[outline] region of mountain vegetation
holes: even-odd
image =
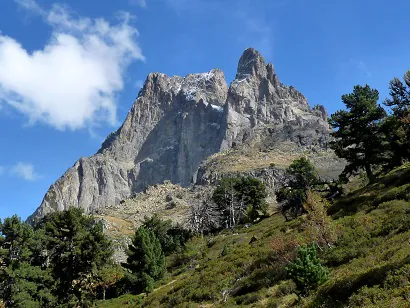
[[[338,111],[330,116],[329,123],[334,129],[330,145],[337,155],[348,162],[339,179],[332,181],[322,179],[313,164],[306,157],[299,157],[283,170],[283,180],[275,185],[278,205],[271,210],[267,201],[268,193],[264,182],[252,176],[239,174],[220,177],[214,184],[211,195],[203,194],[192,207],[184,225],[174,224],[155,215],[146,218],[134,231],[127,252],[127,260],[119,265],[114,259],[112,242],[106,235],[101,221],[75,207],[49,214],[31,225],[14,216],[0,222],[0,297],[5,307],[190,307],[207,306],[220,307],[241,306],[264,307],[409,307],[410,297],[410,71],[404,77],[404,83],[395,77],[390,84],[390,97],[380,106],[378,91],[367,85],[354,87],[353,92],[342,96],[346,109]]]

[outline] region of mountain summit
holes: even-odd
[[[161,183],[166,180],[185,186],[195,183],[199,166],[207,158],[216,153],[250,143],[254,140],[267,138],[274,144],[289,142],[302,149],[308,147],[325,148],[329,137],[329,129],[326,112],[322,106],[310,108],[306,98],[293,87],[281,84],[271,63],[266,64],[262,55],[254,49],[250,48],[244,52],[239,61],[236,77],[228,88],[223,72],[217,69],[202,74],[190,74],[185,77],[175,76],[171,77],[160,73],[149,74],[122,126],[107,137],[99,151],[94,156],[81,158],[60,178],[50,187],[41,204],[29,219],[39,218],[50,212],[64,210],[71,206],[80,207],[90,213],[117,204],[151,185]]]

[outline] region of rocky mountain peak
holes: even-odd
[[[145,83],[121,127],[107,137],[100,150],[94,156],[80,159],[59,179],[49,189],[39,207],[30,219],[42,216],[50,212],[65,209],[71,206],[84,208],[88,212],[95,212],[112,205],[118,205],[122,201],[152,185],[168,180],[176,184],[187,186],[196,181],[199,165],[207,158],[223,149],[232,148],[239,144],[251,144],[252,140],[266,140],[273,146],[284,141],[293,143],[298,147],[316,146],[324,148],[329,132],[325,110],[320,107],[311,109],[305,97],[293,87],[289,87],[280,83],[272,64],[266,64],[264,58],[257,50],[250,48],[244,52],[239,61],[236,78],[228,88],[224,74],[221,70],[216,69],[203,73],[171,77],[161,73],[152,73],[147,76]]]
[[[252,48],[247,48],[244,52],[240,58],[238,64],[237,72],[235,79],[240,80],[252,76],[265,77],[267,73],[265,61],[262,55],[256,50]]]

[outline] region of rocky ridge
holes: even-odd
[[[186,187],[194,183],[201,184],[207,183],[206,177],[219,178],[214,174],[209,177],[212,158],[218,158],[224,153],[239,153],[245,149],[251,149],[259,153],[263,151],[271,153],[284,150],[288,145],[295,151],[283,155],[296,156],[319,152],[328,153],[329,129],[326,112],[322,106],[311,108],[303,95],[294,88],[281,84],[271,63],[266,64],[261,54],[252,48],[245,51],[239,61],[236,77],[228,88],[222,71],[215,69],[207,73],[187,75],[185,78],[177,76],[171,77],[158,73],[149,74],[138,96],[121,127],[107,138],[98,152],[89,158],[83,157],[50,187],[41,204],[29,220],[41,217],[50,212],[66,209],[71,206],[82,207],[87,213],[95,213],[114,206],[121,206],[125,200],[153,185],[166,181]],[[270,164],[276,153],[266,160],[266,164]],[[263,163],[259,168],[267,168]]]

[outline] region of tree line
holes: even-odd
[[[152,291],[157,281],[162,279],[167,270],[166,263],[166,256],[182,252],[187,241],[196,234],[200,235],[209,232],[214,232],[226,227],[232,228],[239,224],[257,219],[261,215],[266,212],[266,192],[262,181],[249,177],[233,178],[223,178],[216,188],[209,202],[199,203],[202,208],[199,215],[194,206],[186,228],[161,219],[156,215],[144,219],[141,226],[137,229],[127,250],[127,261],[121,264],[116,264],[113,258],[113,245],[104,233],[103,225],[92,216],[84,213],[81,209],[73,207],[65,211],[49,214],[33,225],[23,222],[16,215],[0,222],[0,298],[7,307],[90,307],[96,299],[105,299],[107,294],[110,298],[126,293],[139,293]],[[211,206],[215,211],[208,211]]]

